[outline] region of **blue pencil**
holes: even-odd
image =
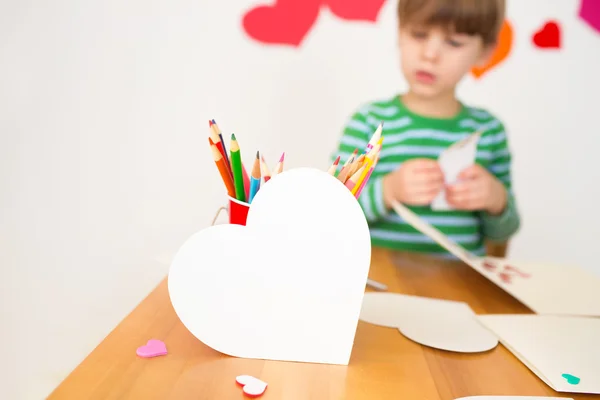
[[[248,203],[250,204],[260,188],[261,177],[260,162],[259,152],[257,150],[256,157],[251,174],[250,181],[250,187],[249,192]]]

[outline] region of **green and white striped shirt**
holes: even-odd
[[[447,119],[439,119],[424,117],[411,112],[403,105],[400,96],[396,95],[391,99],[369,103],[354,113],[345,126],[338,148],[332,156],[333,160],[340,154],[340,167],[357,147],[361,154],[380,122],[384,122],[383,133],[384,138],[379,161],[359,199],[369,225],[373,246],[427,253],[452,257],[446,250],[411,226],[393,211],[386,209],[383,199],[382,180],[385,175],[397,169],[404,161],[414,158],[425,158],[436,159],[444,149],[478,130],[482,133],[478,143],[476,161],[498,178],[508,188],[509,198],[507,208],[500,216],[492,216],[484,212],[460,211],[433,211],[430,206],[408,206],[412,211],[445,234],[452,240],[477,255],[485,255],[484,239],[507,240],[519,229],[520,219],[512,191],[511,176],[511,155],[504,126],[498,119],[483,109],[464,106],[458,116]]]

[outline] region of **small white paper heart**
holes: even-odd
[[[243,392],[249,396],[254,397],[262,395],[265,391],[267,387],[267,383],[257,378],[247,375],[241,375],[236,377],[236,381],[239,385],[243,387]]]
[[[217,225],[198,232],[185,242],[174,258],[169,272],[168,285],[171,302],[181,321],[194,336],[217,351],[237,357],[348,365],[370,265],[371,248],[369,229],[361,207],[349,190],[336,178],[323,171],[310,168],[296,168],[278,174],[262,187],[252,202],[247,219],[247,226],[233,225]]]
[[[391,293],[365,293],[360,319],[366,322],[387,327],[398,328],[401,333],[409,339],[426,346],[448,351],[468,353],[487,351],[497,346],[498,340],[493,334],[479,323],[475,314],[466,303]]]

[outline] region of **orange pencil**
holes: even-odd
[[[235,187],[232,178],[229,173],[225,160],[215,144],[211,144],[211,149],[214,161],[219,171],[223,181],[227,189],[228,195],[233,198],[237,198],[236,197]]]
[[[271,178],[271,173],[266,162],[264,158],[265,157],[261,155],[261,173],[265,183]]]

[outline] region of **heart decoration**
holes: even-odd
[[[396,328],[407,338],[422,345],[443,350],[465,353],[473,353],[487,351],[497,346],[498,342],[497,338],[477,321],[476,315],[466,303],[390,293],[370,293],[365,294],[361,311],[360,319],[365,322],[390,328]]]
[[[301,44],[316,21],[321,7],[322,0],[304,0],[300,1],[292,0],[276,0],[275,5],[262,5],[251,9],[243,16],[242,23],[244,31],[252,38],[257,41],[267,44],[277,44],[297,47]]]
[[[481,78],[483,75],[492,70],[502,63],[509,55],[513,44],[513,30],[512,26],[508,20],[505,20],[499,34],[497,45],[487,64],[483,66],[472,68],[471,73],[477,79]]]
[[[597,0],[580,0],[579,17],[589,25],[593,29],[598,33],[600,33],[600,2]]]
[[[256,195],[248,212],[246,226],[227,224],[211,226],[192,235],[177,252],[169,269],[168,288],[171,302],[180,320],[193,335],[209,347],[234,357],[347,365],[350,358],[370,265],[371,249],[369,228],[362,209],[354,196],[338,179],[319,169],[297,168],[285,171],[270,179]]]
[[[141,357],[146,358],[150,358],[165,355],[167,354],[167,349],[165,343],[159,340],[155,339],[150,339],[152,340],[148,340],[147,345],[141,346],[136,350],[136,354]]]
[[[568,383],[572,385],[576,385],[580,383],[580,378],[573,375],[567,373],[563,373],[562,376],[567,382]]]
[[[236,383],[243,387],[243,391],[247,396],[252,397],[257,397],[262,395],[265,391],[267,387],[267,383],[254,377],[247,375],[241,375],[236,377]]]
[[[360,21],[375,22],[386,0],[365,0],[359,1],[337,0],[324,0],[324,5],[328,6],[333,14],[342,19],[350,21]]]
[[[558,23],[554,21],[550,21],[545,23],[543,27],[535,33],[532,39],[535,46],[539,48],[553,49],[557,49],[561,47],[561,31],[560,27]]]

